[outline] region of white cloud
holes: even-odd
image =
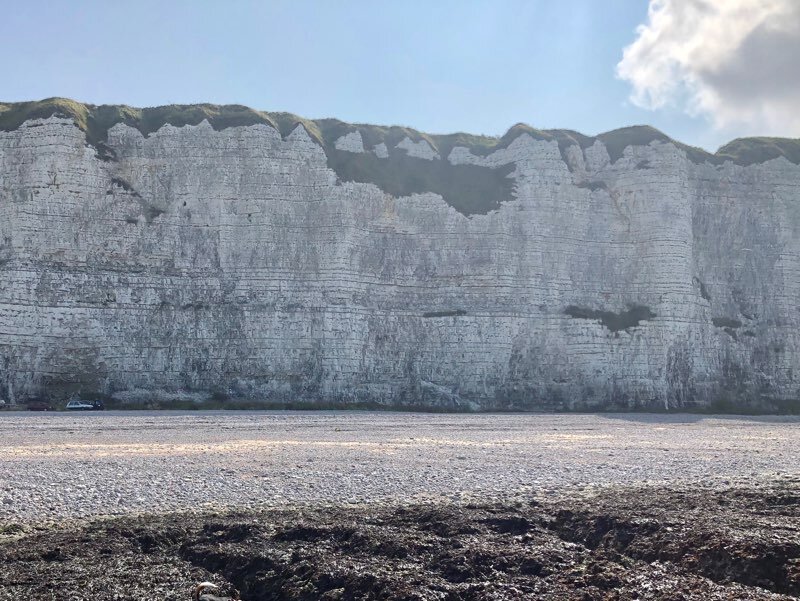
[[[707,115],[716,127],[738,131],[742,135],[760,134],[790,136],[800,136],[800,0],[650,0],[648,23],[638,27],[636,40],[624,50],[623,58],[617,66],[617,75],[632,84],[631,102],[653,110],[676,104],[692,115]]]

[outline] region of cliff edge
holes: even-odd
[[[538,130],[518,123],[504,137],[424,134],[408,128],[349,124],[334,119],[314,120],[234,106],[196,105],[140,109],[52,100],[0,106],[0,398],[101,396],[125,402],[165,399],[241,399],[320,406],[410,406],[451,410],[510,409],[537,410],[695,408],[792,411],[800,405],[800,300],[800,141],[770,138],[737,139],[713,154],[677,143],[658,131],[641,125],[591,137],[567,130]]]

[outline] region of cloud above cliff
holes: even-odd
[[[617,76],[632,85],[631,100],[635,105],[654,110],[676,105],[691,115],[706,115],[717,128],[736,130],[743,135],[764,134],[800,137],[800,0],[650,0],[647,23],[637,27],[637,38],[624,51],[623,57],[617,66]]]

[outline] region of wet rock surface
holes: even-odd
[[[5,523],[0,548],[0,562],[4,568],[0,586],[0,599],[168,599],[188,599],[193,584],[206,579],[220,585],[219,595],[244,599],[445,599],[792,599],[800,594],[800,478],[784,476],[752,486],[709,487],[700,482],[693,485],[612,487],[598,492],[563,488],[555,496],[530,495],[491,501],[475,498],[467,502],[386,503],[355,506],[325,506],[314,504],[273,510],[191,513],[118,518],[81,524],[74,522],[47,528]]]

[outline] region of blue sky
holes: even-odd
[[[648,22],[647,0],[510,0],[298,1],[117,1],[1,0],[3,19],[0,23],[0,50],[5,58],[0,85],[0,101],[17,101],[63,96],[91,103],[121,103],[137,106],[203,102],[243,104],[265,110],[286,110],[308,117],[337,117],[346,121],[406,125],[434,133],[461,131],[498,135],[520,120],[539,128],[571,128],[590,135],[631,124],[649,123],[680,141],[713,149],[736,135],[738,130],[715,127],[707,112],[693,116],[673,101],[653,110],[631,103],[632,84],[614,76],[624,48],[636,40],[636,26]]]

